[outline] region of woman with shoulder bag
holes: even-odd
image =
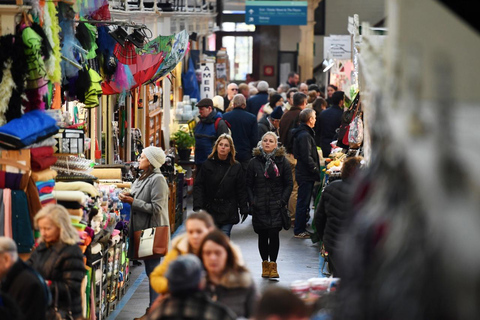
[[[264,134],[258,147],[253,150],[254,157],[250,162],[247,169],[247,189],[250,203],[252,210],[252,222],[254,230],[258,235],[259,239],[258,244],[259,250],[262,260],[262,277],[267,278],[279,278],[276,261],[279,250],[279,233],[282,229],[283,224],[282,220],[282,216],[286,211],[289,198],[293,188],[293,183],[290,164],[285,157],[285,147],[278,148],[278,138],[273,132],[268,132]]]
[[[168,205],[168,199],[169,189],[165,178],[161,173],[160,168],[165,161],[166,156],[162,148],[150,146],[144,149],[139,159],[139,169],[144,171],[141,175],[133,184],[131,188],[131,192],[119,195],[120,201],[131,204],[131,214],[129,232],[129,243],[128,258],[133,259],[135,255],[134,232],[143,230],[149,228],[163,226],[169,226]],[[160,257],[144,260],[146,273],[148,277],[153,270],[160,262]],[[149,286],[150,307],[158,295],[154,290]],[[148,307],[145,315],[137,319],[141,319],[145,317],[149,309]]]
[[[245,180],[241,164],[235,160],[235,148],[231,136],[227,134],[222,134],[217,139],[212,152],[204,163],[195,180],[193,196],[193,206],[194,212],[202,209],[211,214],[215,222],[216,226],[221,229],[229,238],[233,225],[239,223],[239,208],[243,223],[248,214]]]

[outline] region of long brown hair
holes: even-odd
[[[150,164],[148,168],[144,171],[138,179],[139,181],[143,180],[147,178],[152,174],[154,173],[154,169],[153,165]]]
[[[230,145],[230,164],[231,166],[235,164],[235,160],[236,152],[232,137],[228,134],[224,133],[225,134],[220,135],[217,139],[212,150],[212,152],[208,157],[208,159],[211,159],[215,157],[217,153],[217,150],[219,142],[224,139],[228,140],[228,141]]]
[[[201,243],[200,248],[198,254],[199,258],[203,261],[201,262],[204,263],[203,258],[203,250],[204,246],[207,241],[212,241],[218,245],[219,245],[225,249],[227,253],[227,259],[225,267],[224,274],[230,271],[237,272],[248,271],[245,267],[238,264],[237,258],[233,250],[229,239],[223,232],[218,229],[215,229],[207,234]]]

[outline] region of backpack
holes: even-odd
[[[215,121],[214,126],[216,132],[218,131],[218,127],[220,120],[223,120],[226,124],[228,128],[228,134],[231,135],[231,126],[229,122],[221,118],[217,118]]]

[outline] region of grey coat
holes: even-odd
[[[152,175],[141,181],[137,179],[133,184],[131,190],[131,194],[134,199],[131,208],[131,214],[129,232],[129,244],[128,257],[133,260],[134,254],[134,232],[148,228],[165,225],[169,226],[168,203],[169,188],[165,178],[157,167]]]

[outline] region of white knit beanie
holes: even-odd
[[[143,152],[149,161],[151,165],[155,168],[159,168],[160,167],[165,163],[166,157],[165,153],[162,148],[153,146],[149,146],[149,147],[143,149]]]

